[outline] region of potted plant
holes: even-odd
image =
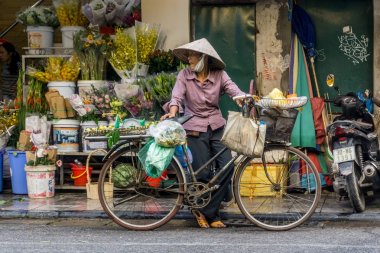
[[[25,167],[27,183],[28,196],[31,198],[40,198],[53,197],[55,193],[55,174],[56,166],[55,166],[57,150],[56,148],[48,147],[46,145],[42,145],[37,148],[34,145],[33,151],[26,151],[26,157],[27,163]]]

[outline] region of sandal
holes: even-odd
[[[196,219],[200,228],[209,228],[210,226],[207,221],[204,215],[200,212],[198,210],[192,209],[191,211],[194,216]]]
[[[211,223],[210,222],[210,227],[213,228],[226,228],[227,226],[221,221],[215,221]]]

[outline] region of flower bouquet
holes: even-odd
[[[78,58],[76,55],[72,55],[69,59],[61,58],[63,57],[51,57],[47,58],[47,64],[44,71],[40,71],[32,67],[27,68],[26,74],[31,76],[42,82],[61,81],[76,81],[79,74],[80,68],[80,63]]]
[[[132,72],[136,64],[136,46],[135,29],[133,28],[125,29],[117,28],[115,36],[114,41],[114,50],[110,53],[109,61],[112,66],[116,72],[122,79],[131,78],[135,75]]]
[[[162,72],[157,75],[138,80],[137,83],[141,88],[144,92],[144,95],[146,99],[151,101],[155,101],[162,105],[170,100],[172,90],[175,84],[176,80],[176,73],[168,73]]]
[[[134,118],[137,117],[142,117],[146,119],[151,119],[152,121],[155,117],[154,112],[152,114],[152,109],[154,104],[153,101],[147,99],[142,91],[140,91],[138,95],[130,97],[131,98],[126,99],[125,104],[124,102],[124,107]]]
[[[89,29],[85,31],[81,31],[77,32],[74,36],[74,50],[77,54],[80,60],[81,70],[81,80],[105,80],[105,73],[106,61],[113,47],[113,43],[110,37],[107,35],[100,34],[99,32],[94,29]]]
[[[139,22],[136,22],[136,26],[128,29],[117,29],[114,41],[114,52],[111,53],[109,61],[115,70],[122,79],[134,79],[138,76],[146,76],[148,71],[149,57],[151,53],[155,50],[158,40],[160,32],[160,25],[152,25]]]
[[[59,22],[56,15],[52,9],[47,7],[30,7],[17,14],[17,20],[21,23],[26,26],[49,26],[55,28],[59,26]]]
[[[82,7],[83,13],[87,18],[92,25],[97,25],[101,27],[106,26],[111,27],[115,26],[124,27],[130,27],[134,25],[136,20],[141,22],[141,0],[93,0]]]
[[[81,0],[53,0],[53,4],[56,10],[58,19],[61,26],[87,26],[88,22],[87,18],[82,14],[81,7],[85,1]]]
[[[96,88],[93,85],[91,91],[85,92],[85,96],[82,98],[85,105],[91,105],[93,108],[93,110],[96,114],[101,115],[102,118],[106,118],[110,121],[113,121],[113,118],[118,114],[120,118],[124,118],[128,115],[122,107],[124,103],[116,97],[114,89],[114,84],[109,82],[108,87]],[[89,109],[88,112],[92,112]]]
[[[138,65],[145,65],[149,64],[149,56],[156,48],[157,42],[159,37],[160,29],[160,25],[156,25],[148,24],[140,22],[136,22],[135,25],[136,38],[137,52],[137,56],[138,68],[142,67]]]

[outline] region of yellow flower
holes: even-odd
[[[91,34],[90,33],[87,37],[87,40],[90,42],[92,42],[94,39],[93,35]]]

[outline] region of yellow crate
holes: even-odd
[[[283,192],[283,187],[279,193],[273,190],[272,183],[268,179],[265,173],[264,168],[261,164],[252,164],[246,168],[242,176],[240,186],[240,195],[246,197],[269,196],[282,196]],[[279,164],[268,164],[267,167],[268,174],[270,174],[272,179],[277,183],[284,185],[287,177],[286,174],[287,169],[285,165]]]

